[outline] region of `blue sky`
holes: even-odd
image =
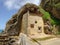
[[[12,16],[13,15],[18,12],[18,11],[21,7],[27,3],[32,3],[38,5],[40,5],[38,4],[42,1],[38,0],[0,0],[0,29],[5,29],[6,23]]]

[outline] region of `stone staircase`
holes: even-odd
[[[0,35],[0,45],[8,45],[9,38],[7,37],[9,36],[4,35]]]
[[[16,42],[17,38],[16,36],[10,36],[3,34],[1,35],[0,36],[0,45],[15,45],[15,40]]]

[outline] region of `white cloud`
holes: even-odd
[[[4,3],[5,6],[9,9],[19,9],[20,8],[27,3],[32,3],[38,5],[40,4],[41,0],[6,0]]]

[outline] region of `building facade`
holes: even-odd
[[[23,33],[27,34],[29,37],[29,35],[34,36],[40,35],[39,36],[44,33],[44,26],[43,17],[42,19],[41,14],[31,13],[29,11],[23,15],[22,23],[22,27],[21,28],[23,29],[21,29]]]

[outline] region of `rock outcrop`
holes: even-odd
[[[60,0],[42,0],[41,5],[43,9],[47,11],[55,17],[55,18],[60,19]]]
[[[5,34],[6,33],[11,36],[18,36],[21,31],[21,27],[23,15],[28,11],[32,13],[40,13],[38,9],[39,9],[39,7],[33,4],[28,4],[30,3],[27,4],[20,9],[17,14],[13,15],[11,19],[7,22],[5,30]]]

